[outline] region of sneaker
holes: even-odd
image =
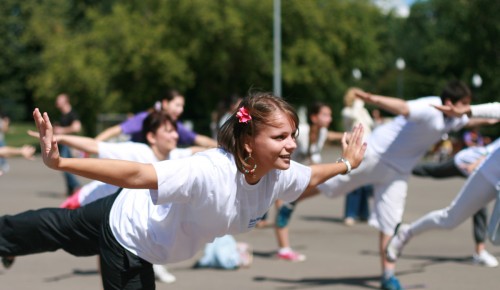
[[[80,190],[82,188],[78,188],[71,196],[67,197],[59,207],[61,208],[74,209],[81,207],[79,200]]]
[[[348,217],[344,219],[344,225],[348,226],[351,227],[349,226],[354,226],[356,222],[354,218],[350,217]]]
[[[278,228],[282,228],[286,227],[290,219],[292,213],[294,209],[294,205],[285,203],[279,208],[278,213],[276,217],[276,225]]]
[[[239,254],[240,260],[239,266],[242,267],[249,268],[253,261],[253,253],[252,249],[250,245],[246,243],[239,242],[238,244],[237,242],[237,250]]]
[[[301,262],[306,260],[306,256],[297,252],[293,251],[294,250],[290,250],[288,251],[283,252],[279,252],[278,251],[277,256],[279,259],[293,262]]]
[[[487,267],[497,267],[499,263],[495,257],[485,250],[483,250],[478,254],[474,254],[473,256],[473,260],[474,264],[483,265]]]
[[[398,224],[395,230],[395,234],[393,236],[390,240],[386,248],[386,256],[387,260],[391,262],[395,262],[400,255],[404,246],[411,237],[410,230],[410,225],[406,224]]]
[[[392,276],[388,278],[382,278],[381,283],[381,289],[384,290],[403,290],[403,289],[400,284],[398,279],[394,276]]]
[[[153,268],[156,280],[157,280],[164,283],[172,283],[176,281],[176,277],[169,272],[168,272],[166,268],[161,265],[153,265]]]

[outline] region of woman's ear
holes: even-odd
[[[245,136],[245,140],[244,147],[245,151],[249,153],[250,154],[252,153],[253,149],[253,141],[252,143],[253,139],[252,138],[247,136],[246,138]]]
[[[151,132],[148,132],[146,135],[146,139],[147,143],[151,146],[156,144],[156,141],[155,134]]]

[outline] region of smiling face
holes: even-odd
[[[178,139],[178,134],[175,128],[170,121],[167,121],[158,128],[155,133],[149,132],[147,136],[148,142],[156,156],[159,160],[163,160],[167,158],[170,151],[176,148]]]
[[[162,106],[165,112],[175,121],[177,121],[182,113],[184,109],[185,101],[184,97],[179,95],[180,96],[175,96],[172,100],[168,101],[167,100],[163,100]]]
[[[251,153],[257,165],[257,175],[265,174],[272,169],[286,170],[290,167],[291,155],[296,148],[297,147],[295,139],[296,131],[297,130],[289,116],[282,112],[276,113],[268,126],[263,126],[253,138],[249,137],[245,146],[247,152]]]
[[[310,116],[311,120],[311,122],[320,128],[327,128],[329,127],[331,122],[332,122],[332,113],[331,109],[327,106],[322,106],[318,112],[317,114],[314,114]]]

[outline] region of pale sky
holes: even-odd
[[[407,17],[409,14],[409,7],[412,3],[416,1],[417,0],[373,0],[382,10],[387,12],[393,9],[396,11],[397,15],[401,16],[402,17]]]

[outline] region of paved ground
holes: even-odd
[[[260,229],[235,237],[239,240],[251,243],[254,249],[255,259],[251,268],[234,271],[200,270],[190,269],[196,258],[182,263],[169,265],[169,269],[179,280],[173,284],[158,284],[157,289],[346,289],[378,289],[380,272],[377,245],[377,232],[363,223],[350,228],[342,224],[343,198],[333,199],[319,197],[301,204],[293,217],[291,230],[293,247],[307,255],[307,262],[293,263],[276,260],[273,255],[276,245],[272,228]],[[469,221],[452,231],[427,233],[412,241],[399,261],[397,273],[406,289],[452,289],[456,290],[485,289],[498,289],[499,268],[488,268],[472,265],[471,258],[473,247],[471,222]],[[38,254],[19,258],[10,270],[0,269],[0,289],[58,290],[63,289],[101,289],[95,258],[75,258],[61,251],[53,253]],[[10,159],[11,171],[0,179],[0,214],[13,214],[24,210],[59,205],[63,198],[63,179],[61,173],[46,169],[39,159],[33,162],[20,159]],[[442,181],[412,178],[404,219],[410,221],[431,210],[445,206],[450,202],[463,183],[461,179]],[[500,249],[487,244],[491,253],[500,258]],[[337,157],[337,150],[328,148],[327,159]]]

